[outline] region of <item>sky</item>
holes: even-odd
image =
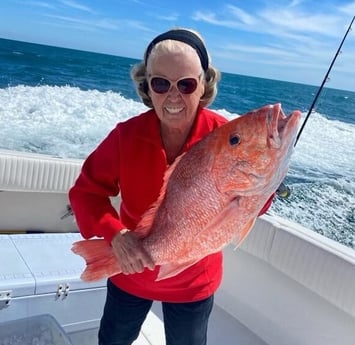
[[[143,0],[0,0],[0,38],[4,38],[141,59],[148,44],[157,35],[174,27],[183,27],[195,29],[203,36],[214,66],[224,72],[320,86],[355,13],[355,0],[254,0],[177,0],[171,1]],[[355,22],[330,73],[326,87],[355,91]]]

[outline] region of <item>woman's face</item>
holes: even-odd
[[[186,45],[186,49],[178,52],[166,52],[153,55],[148,59],[147,70],[147,78],[149,86],[149,96],[151,97],[154,108],[163,126],[168,126],[169,128],[184,129],[191,127],[195,118],[200,99],[204,93],[204,83],[203,72],[199,58],[195,50],[183,43],[178,43]],[[170,81],[171,85],[167,92],[163,93],[157,93],[151,88],[152,77],[161,77]],[[197,81],[196,89],[191,93],[187,94],[180,91],[178,86],[175,82],[182,79],[191,78]],[[183,80],[179,84],[188,88],[190,86],[188,81]]]

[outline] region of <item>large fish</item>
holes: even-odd
[[[279,104],[265,106],[247,113],[231,121],[216,129],[196,144],[186,153],[177,158],[173,165],[167,170],[159,198],[145,214],[135,230],[141,237],[142,244],[154,261],[160,268],[157,280],[168,278],[177,274],[209,254],[219,251],[227,244],[234,241],[238,246],[250,231],[259,212],[284,179],[287,173],[301,115],[298,110],[286,117]],[[104,239],[92,239],[74,242],[72,250],[85,258],[87,266],[81,277],[85,281],[98,280],[121,272],[119,263],[110,247]]]

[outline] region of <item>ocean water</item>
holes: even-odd
[[[49,154],[62,157],[85,158],[118,122],[138,114],[146,109],[137,96],[128,72],[137,60],[127,58],[0,39],[0,148]],[[355,92],[331,89],[331,82],[323,91],[314,111],[311,115],[296,147],[286,181],[292,192],[288,199],[276,198],[269,212],[295,221],[308,228],[349,247],[355,248]],[[286,113],[299,108],[305,117],[319,87],[314,86],[222,73],[222,80],[219,85],[219,93],[211,108],[231,119],[243,113],[266,104],[281,102]]]

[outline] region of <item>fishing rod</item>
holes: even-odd
[[[324,85],[328,79],[329,74],[337,58],[341,51],[342,46],[347,36],[350,31],[355,18],[355,16],[354,15],[347,30],[341,42],[331,63],[318,90],[309,109],[304,121],[297,135],[296,140],[294,146],[295,147],[309,118],[321,93],[323,89]],[[278,188],[276,192],[279,197],[284,198],[288,198],[291,193],[291,191],[289,187],[283,182],[282,182]]]
[[[341,51],[342,46],[347,36],[350,31],[355,18],[355,16],[353,16],[352,20],[341,42],[335,55],[321,84],[312,103],[303,123],[296,138],[296,140],[294,145],[295,147],[297,143],[306,124],[308,120],[310,115],[312,112],[319,97],[324,86],[324,85],[328,79],[329,74],[337,58]]]

